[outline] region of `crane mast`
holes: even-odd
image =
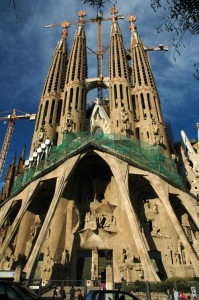
[[[16,109],[14,109],[12,113],[12,115],[8,115],[7,117],[0,117],[0,120],[5,121],[9,121],[8,127],[6,133],[1,150],[0,155],[0,179],[2,175],[5,162],[12,136],[16,119],[26,119],[35,120],[36,114],[31,114],[17,115],[16,113]]]

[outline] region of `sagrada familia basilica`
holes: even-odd
[[[130,25],[129,36],[130,51],[125,50],[117,8],[113,7],[110,12],[110,41],[108,46],[109,56],[107,77],[103,77],[102,66],[103,52],[100,33],[103,18],[100,14],[92,21],[98,24],[98,75],[95,79],[87,76],[87,49],[85,23],[85,11],[79,11],[79,20],[70,50],[67,41],[69,21],[62,22],[62,33],[55,50],[40,99],[29,159],[25,161],[24,151],[18,164],[12,163],[9,168],[5,180],[5,186],[1,195],[0,218],[0,270],[13,270],[20,269],[26,279],[41,279],[44,285],[53,279],[83,280],[85,278],[92,280],[100,278],[111,284],[123,281],[132,282],[139,280],[155,282],[174,277],[199,277],[199,212],[198,199],[199,187],[197,173],[187,156],[186,146],[181,163],[173,150],[162,114],[160,101],[150,64],[147,50],[139,36],[136,26],[136,18],[133,14],[127,17]],[[98,98],[88,107],[87,93],[94,89],[98,90]],[[108,97],[103,99],[103,90],[108,91]]]

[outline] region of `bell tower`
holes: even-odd
[[[65,85],[64,96],[63,112],[61,118],[61,122],[63,125],[63,132],[76,132],[80,131],[85,130],[86,110],[86,89],[85,80],[87,77],[87,65],[86,44],[86,40],[84,28],[84,17],[87,13],[83,10],[80,10],[78,14],[79,16],[79,21],[78,28],[75,34],[71,51],[69,59]]]
[[[62,140],[61,136],[61,131],[60,120],[62,108],[63,98],[63,93],[64,89],[67,66],[67,48],[66,41],[68,33],[66,28],[69,26],[69,22],[65,21],[62,25],[63,30],[59,41],[55,50],[49,71],[45,82],[44,87],[40,101],[38,111],[32,142],[31,151],[32,155],[42,143],[44,143],[47,138],[55,145]]]
[[[159,97],[157,89],[155,83],[149,60],[148,54],[141,40],[138,35],[135,24],[136,16],[131,15],[127,18],[130,23],[131,37],[131,49],[132,71],[132,87],[131,91],[132,95],[132,104],[135,112],[136,128],[136,138],[142,140],[149,144],[155,145],[159,145],[168,157],[170,152],[169,150],[168,141],[161,109]]]
[[[122,35],[118,24],[117,17],[117,8],[113,7],[111,10],[112,18],[112,22],[110,38],[110,44],[109,67],[110,88],[109,92],[110,110],[111,132],[121,133],[130,135],[134,136],[134,114],[131,99],[130,79],[129,70],[126,51],[124,47]]]

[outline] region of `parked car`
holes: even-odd
[[[141,299],[131,293],[120,290],[90,290],[87,295],[86,298],[86,300],[139,300]]]
[[[0,280],[0,300],[39,300],[41,299],[37,294],[27,287],[18,283],[10,281],[8,281]]]

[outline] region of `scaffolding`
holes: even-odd
[[[183,186],[182,180],[178,172],[174,161],[170,158],[164,156],[159,146],[153,146],[140,140],[133,139],[122,134],[113,133],[111,134],[92,134],[89,132],[85,131],[76,133],[69,132],[64,135],[62,144],[53,147],[49,156],[47,157],[37,165],[31,167],[27,170],[24,173],[14,184],[12,191],[12,193],[15,193],[31,181],[41,176],[43,172],[50,168],[55,168],[69,158],[91,147],[113,155],[129,163],[129,164],[154,173],[175,184],[179,187]]]

